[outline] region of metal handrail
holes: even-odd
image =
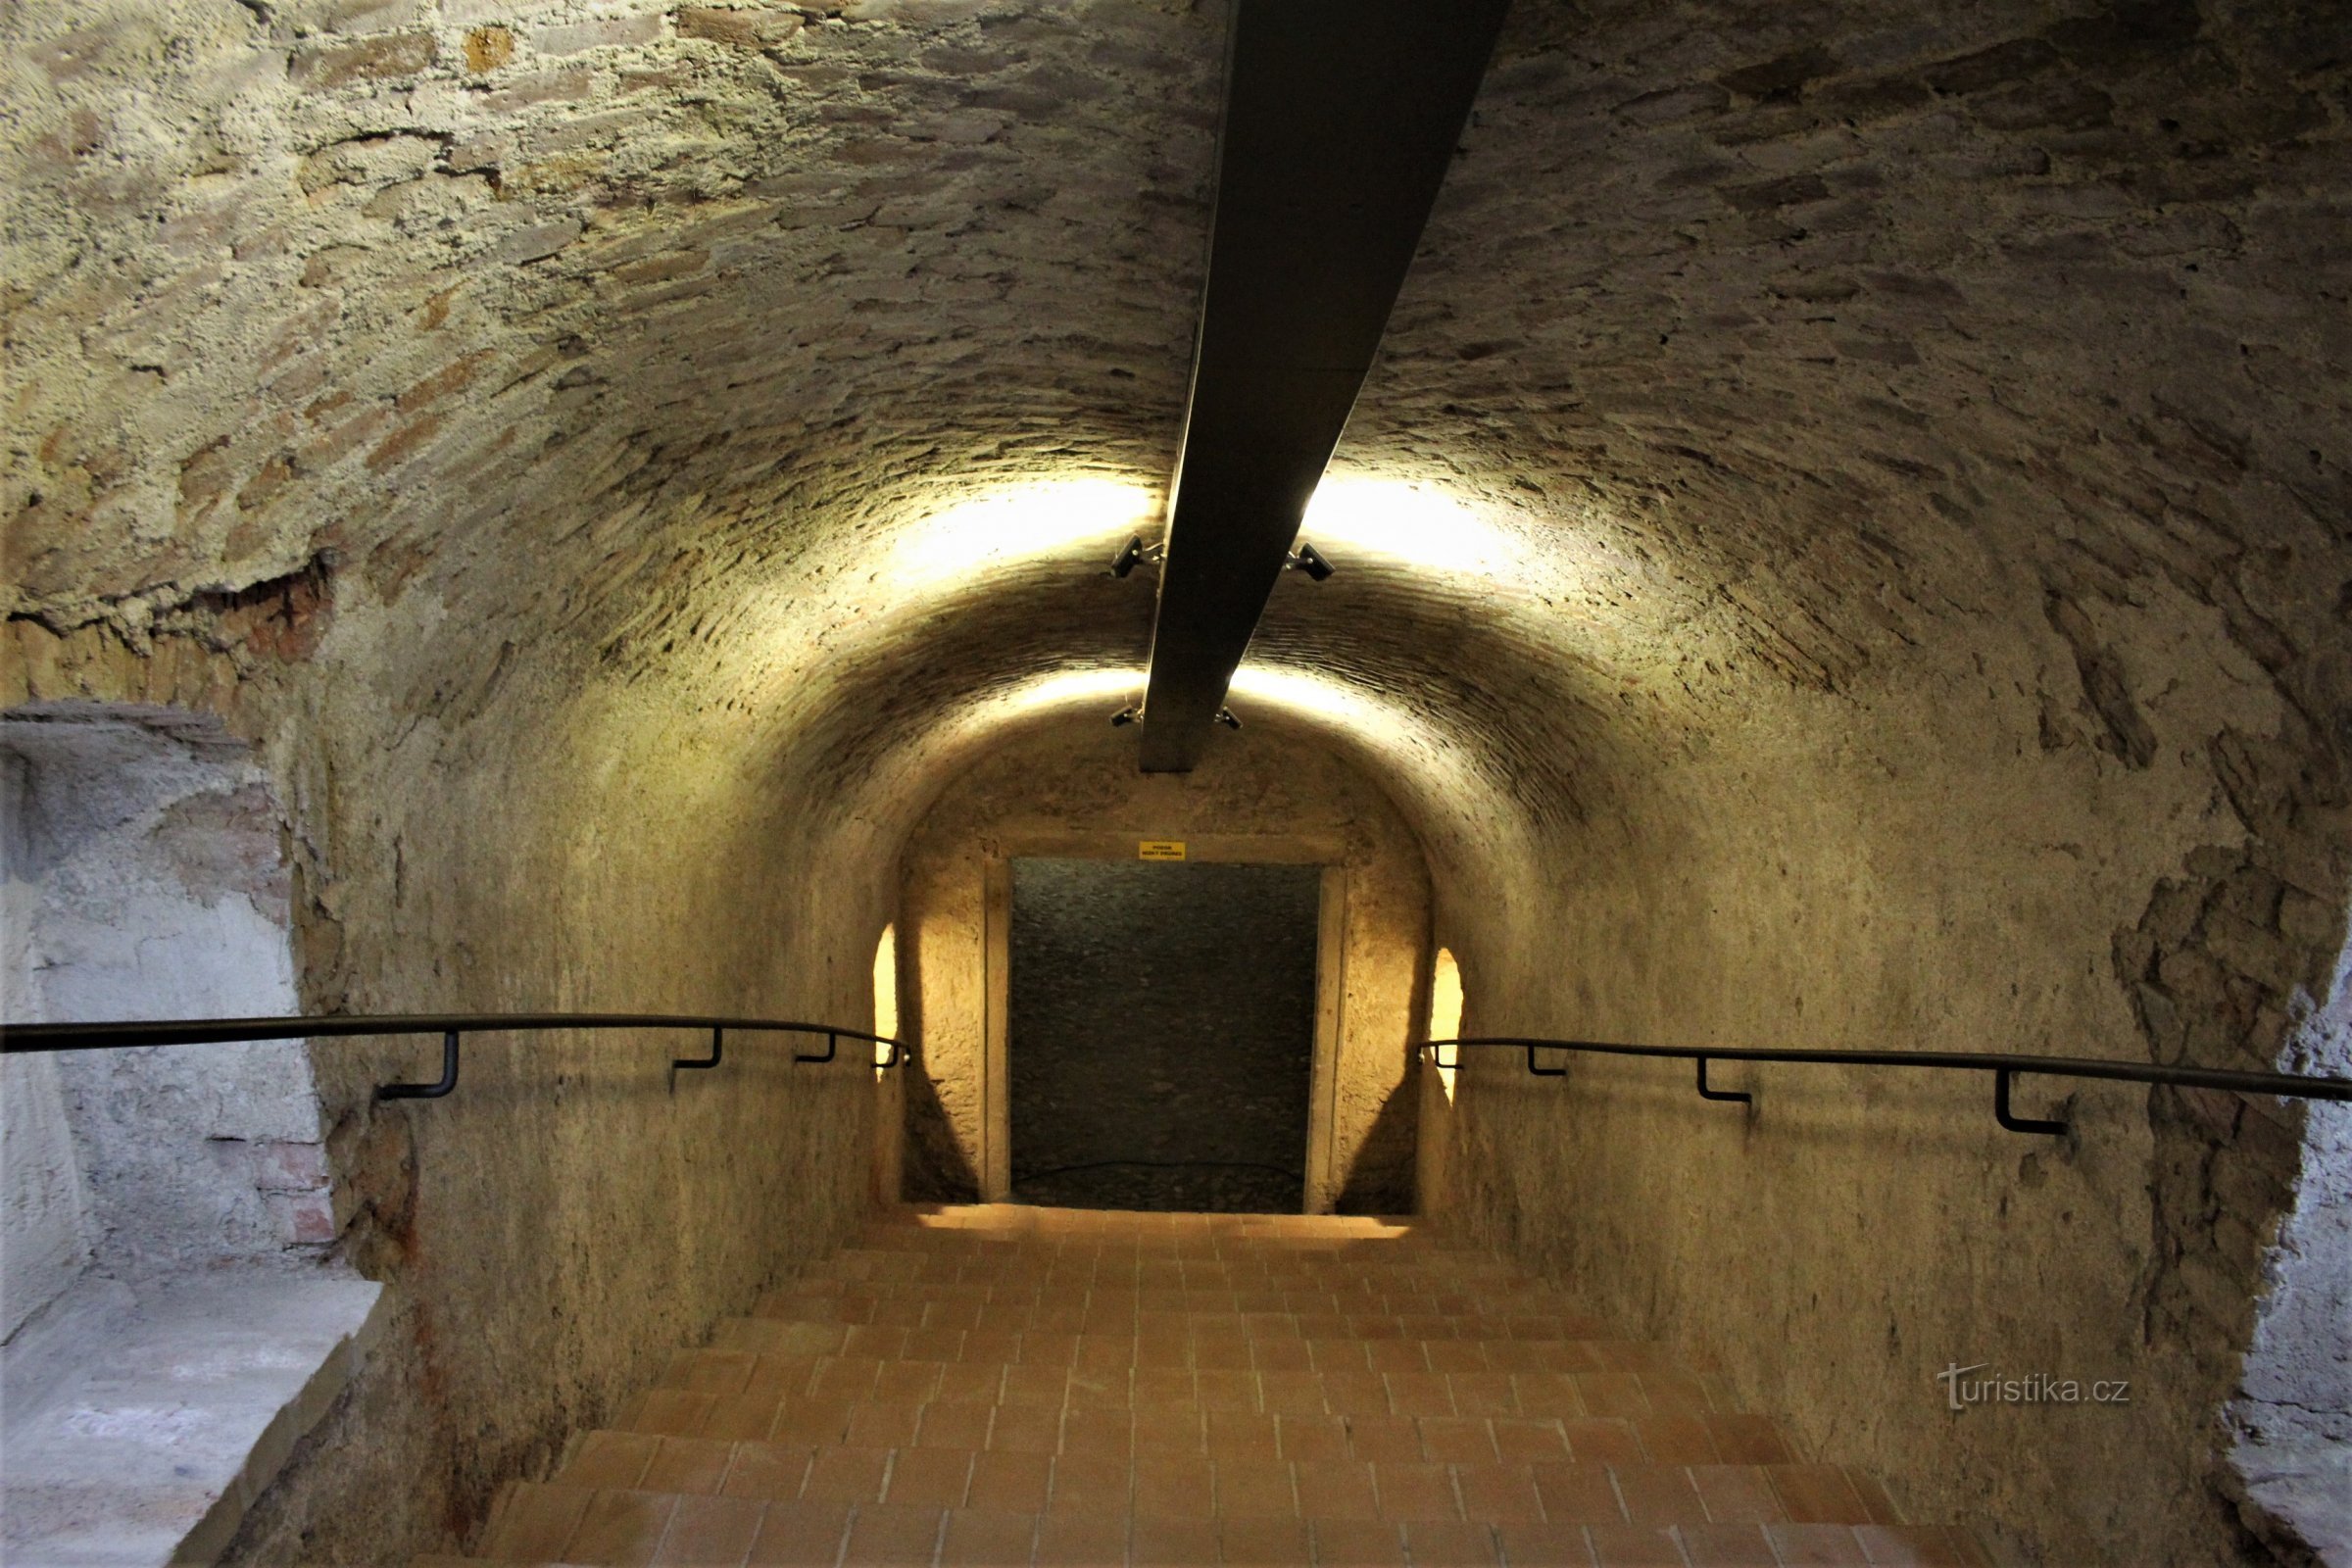
[[[377,1100],[435,1099],[449,1095],[458,1083],[461,1037],[466,1034],[574,1029],[675,1028],[710,1031],[710,1055],[671,1060],[671,1087],[678,1071],[714,1069],[721,1064],[725,1032],[823,1034],[828,1042],[822,1054],[794,1053],[795,1063],[824,1063],[836,1059],[838,1042],[845,1037],[890,1048],[876,1068],[895,1067],[911,1054],[910,1043],[844,1025],[749,1017],[638,1013],[548,1013],[495,1014],[304,1015],[228,1019],[148,1020],[82,1023],[0,1023],[0,1055],[333,1037],[440,1034],[443,1038],[442,1075],[436,1082],[384,1084],[375,1091]]]
[[[1696,1087],[1704,1100],[1750,1102],[1751,1095],[1710,1089],[1706,1069],[1709,1061],[1740,1060],[1856,1066],[1878,1066],[1992,1072],[1995,1076],[1994,1107],[1997,1124],[2010,1131],[2062,1136],[2070,1127],[2066,1122],[2013,1116],[2010,1103],[2012,1078],[2019,1073],[2203,1088],[2291,1098],[2352,1102],[2352,1078],[2014,1054],[1720,1047],[1671,1047],[1513,1036],[1452,1039],[1420,1042],[1418,1048],[1437,1067],[1457,1068],[1463,1047],[1525,1050],[1527,1072],[1538,1077],[1564,1077],[1566,1066],[1539,1064],[1539,1050],[1689,1060],[1696,1063]],[[1444,1059],[1445,1049],[1453,1048],[1454,1060]]]

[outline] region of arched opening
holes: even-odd
[[[872,1192],[876,1201],[887,1204],[899,1201],[903,1188],[905,1099],[907,1062],[902,1061],[898,1071],[887,1067],[892,1049],[877,1043],[873,1048],[875,1110],[871,1173]],[[874,948],[870,973],[871,1013],[873,1033],[894,1039],[901,1037],[899,930],[896,920],[884,924]]]
[[[1305,1161],[1292,1204],[1315,1213],[1396,1214],[1414,1207],[1420,1093],[1410,1059],[1428,927],[1428,867],[1415,830],[1373,781],[1321,745],[1269,723],[1257,746],[1230,752],[1191,775],[1137,775],[1123,735],[1089,715],[1081,727],[1053,719],[1009,735],[949,782],[913,829],[906,852],[903,923],[909,934],[908,1006],[918,1017],[922,1053],[905,1081],[906,1196],[948,1201],[1015,1197],[1015,1054],[1021,1048],[1010,994],[1016,860],[1136,865],[1141,856],[1181,845],[1188,865],[1232,870],[1270,868],[1303,878],[1299,904],[1310,921],[1311,1015],[1298,1021],[1307,1047],[1305,1131],[1262,1163]],[[1239,1159],[1231,1149],[1169,1146],[1155,1160]],[[1129,965],[1116,944],[1092,960],[1113,973]],[[1062,1108],[1081,1121],[1098,1113],[1083,1101]],[[1120,1045],[1116,1024],[1103,1031],[1109,1050]]]
[[[1428,1017],[1427,1038],[1432,1041],[1453,1040],[1459,1035],[1463,1005],[1463,992],[1458,964],[1448,949],[1441,947],[1436,951],[1431,979]],[[1458,1067],[1449,1056],[1446,1062],[1433,1062],[1440,1085],[1448,1103],[1454,1099],[1454,1082]]]
[[[899,1032],[899,968],[896,922],[885,925],[877,941],[872,967],[873,1029],[876,1034],[895,1038]],[[881,1072],[890,1057],[890,1048],[877,1044],[873,1050],[877,1073]]]

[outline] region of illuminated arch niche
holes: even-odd
[[[898,956],[894,922],[885,925],[879,937],[872,964],[873,1033],[896,1039],[899,1027]],[[877,1076],[888,1057],[888,1048],[877,1043],[873,1049]]]
[[[1434,1041],[1456,1038],[1459,1033],[1463,1007],[1463,991],[1458,965],[1449,950],[1442,947],[1437,950],[1431,980],[1427,1038]],[[1453,1099],[1456,1067],[1441,1065],[1437,1069],[1442,1086],[1449,1102]]]

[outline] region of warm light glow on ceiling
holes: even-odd
[[[1420,711],[1391,692],[1320,672],[1264,663],[1244,663],[1230,685],[1233,709],[1246,724],[1267,712],[1279,713],[1306,727],[1344,738],[1386,764],[1378,770],[1389,776],[1410,779],[1434,801],[1476,800],[1491,794],[1495,783],[1478,772],[1474,752],[1449,744],[1443,716]]]
[[[991,568],[1060,556],[1083,558],[1099,555],[1104,566],[1119,543],[1134,533],[1157,534],[1162,501],[1155,490],[1130,482],[1089,477],[1040,481],[989,490],[964,498],[894,529],[876,570],[898,590],[935,586]]]
[[[1345,567],[1348,554],[1393,557],[1428,569],[1494,577],[1523,576],[1528,545],[1478,509],[1437,488],[1412,482],[1362,475],[1329,475],[1319,484],[1305,512],[1300,535]]]
[[[1060,706],[1083,704],[1109,704],[1102,717],[1122,704],[1140,701],[1147,677],[1142,667],[1114,667],[1066,671],[1030,680],[994,703],[999,717],[1013,713],[1027,713]]]
[[[1140,702],[1147,680],[1141,665],[1070,669],[1027,678],[1014,685],[987,694],[962,709],[952,726],[954,742],[976,739],[1004,725],[1058,709],[1078,709],[1104,723],[1117,710]]]
[[[1264,704],[1302,718],[1320,719],[1337,728],[1368,736],[1398,730],[1400,716],[1364,687],[1319,673],[1267,664],[1246,664],[1237,670],[1229,689],[1234,698]]]

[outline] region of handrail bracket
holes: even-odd
[[[1695,1072],[1697,1092],[1702,1099],[1711,1101],[1752,1103],[1752,1094],[1745,1092],[1735,1092],[1710,1089],[1708,1081],[1708,1057],[1702,1054],[1695,1057]]]
[[[2004,1067],[1995,1069],[1995,1085],[1994,1103],[1996,1119],[2001,1127],[2012,1132],[2063,1136],[2070,1130],[2068,1122],[2015,1116],[2011,1108],[2011,1086],[2014,1069]]]
[[[673,1058],[670,1064],[669,1086],[674,1095],[677,1072],[713,1069],[722,1064],[724,1026],[714,1026],[711,1030],[710,1054],[701,1058]]]
[[[378,1101],[387,1101],[405,1099],[436,1099],[448,1096],[456,1088],[460,1067],[460,1030],[450,1029],[444,1032],[442,1075],[439,1080],[431,1084],[400,1083],[380,1086],[375,1094]]]

